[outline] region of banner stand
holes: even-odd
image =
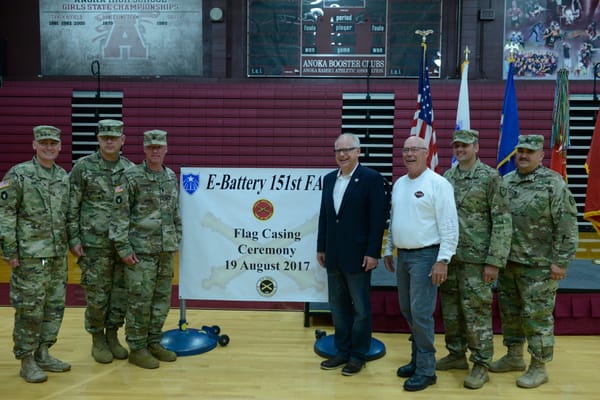
[[[316,340],[314,346],[315,353],[322,357],[327,358],[333,357],[337,354],[337,350],[335,346],[335,334],[328,334],[324,331],[317,329],[315,332],[315,336]],[[366,355],[366,361],[372,361],[383,357],[386,353],[386,348],[383,342],[376,338],[372,337],[370,347]]]
[[[188,327],[186,319],[186,314],[185,299],[180,298],[180,319],[178,324],[178,328],[164,332],[160,343],[167,349],[174,352],[179,356],[195,355],[207,352],[215,348],[219,344],[225,347],[229,342],[230,338],[226,335],[220,335],[220,327],[216,325],[212,326],[203,326],[200,330]]]

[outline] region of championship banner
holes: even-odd
[[[39,0],[41,60],[41,71],[43,75],[62,75],[85,76],[100,73],[104,76],[201,76],[203,72],[202,58],[203,54],[202,0]],[[96,60],[102,68],[91,72],[91,65]]]
[[[198,168],[183,167],[181,171],[181,211],[183,222],[183,237],[179,261],[179,292],[182,299],[257,301],[327,302],[327,272],[316,261],[316,243],[323,176],[331,170],[318,169]]]

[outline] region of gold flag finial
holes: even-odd
[[[469,50],[468,46],[466,46],[464,51],[465,55],[465,61],[468,62],[469,60],[469,56],[471,51]]]
[[[506,44],[504,48],[508,53],[507,60],[510,62],[514,62],[516,57],[515,58],[515,53],[520,49],[519,45],[513,42]]]
[[[427,36],[434,33],[434,31],[430,29],[426,29],[428,30],[416,30],[415,33],[416,34],[421,36],[422,38],[422,43],[426,43],[426,40]]]

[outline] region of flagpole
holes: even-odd
[[[502,114],[500,124],[497,163],[496,168],[502,176],[515,169],[514,157],[516,153],[516,147],[520,130],[519,126],[516,93],[514,85],[514,62],[515,58],[514,54],[520,47],[513,43],[504,47],[509,51],[507,58],[509,65],[506,83]]]
[[[465,58],[461,66],[460,76],[461,80],[459,88],[459,93],[455,130],[459,130],[463,129],[467,130],[471,129],[470,124],[470,111],[468,87],[468,81],[469,57],[470,51],[467,45],[464,50]],[[453,165],[455,160],[453,155]]]
[[[426,30],[417,30],[416,29],[415,34],[422,36],[421,47],[423,47],[423,58],[422,62],[423,62],[422,66],[426,66],[426,56],[427,44],[426,39],[427,41],[427,36],[434,33],[434,31],[430,29]]]
[[[464,50],[465,58],[461,65],[460,72],[460,81],[455,127],[455,131],[462,130],[470,130],[470,108],[469,101],[468,80],[469,58],[470,51],[467,45]],[[453,166],[457,165],[458,163],[455,157],[454,153],[452,153],[451,164]]]
[[[416,30],[414,33],[421,36],[422,56],[420,60],[419,79],[419,84],[416,110],[413,119],[410,135],[418,136],[424,139],[428,149],[427,162],[429,168],[434,171],[439,173],[436,132],[434,125],[434,116],[430,90],[429,77],[426,59],[427,41],[427,37],[435,31],[428,29],[426,30]]]
[[[560,174],[566,182],[568,181],[567,172],[567,151],[570,145],[569,106],[568,69],[563,68],[558,71],[556,84],[554,105],[552,117],[552,130],[550,147],[552,152],[550,165],[551,169]]]

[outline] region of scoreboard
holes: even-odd
[[[435,32],[428,37],[427,63],[432,77],[439,77],[441,72],[437,60],[441,59],[441,0],[394,1],[390,0],[250,0],[248,4],[248,64],[248,77],[418,77],[421,37],[413,33],[419,29],[430,29]]]

